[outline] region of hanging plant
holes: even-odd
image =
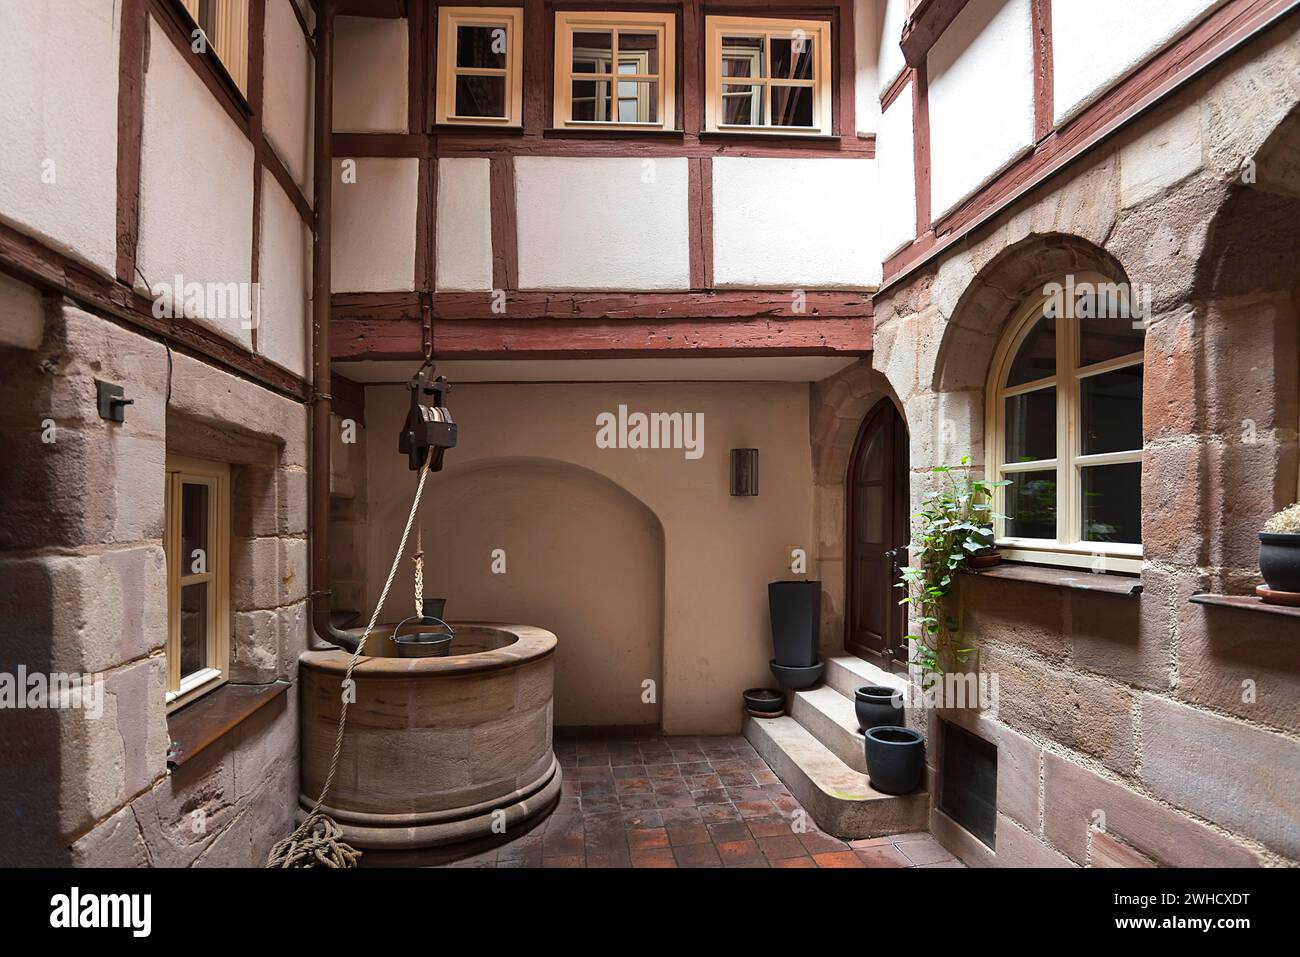
[[[991,481],[970,477],[969,457],[962,458],[958,467],[934,466],[931,471],[941,477],[939,488],[928,495],[917,513],[914,539],[908,547],[914,564],[903,568],[899,587],[908,590],[901,603],[913,605],[919,633],[905,636],[915,643],[912,663],[920,669],[923,689],[928,690],[941,680],[947,670],[969,663],[973,651],[961,642],[960,625],[949,606],[958,573],[966,569],[969,557],[993,546],[993,520],[1007,517],[991,510],[995,489],[1013,484],[1009,480]]]

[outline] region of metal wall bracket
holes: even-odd
[[[98,403],[98,413],[100,417],[118,423],[124,423],[125,406],[133,404],[135,400],[125,398],[124,387],[112,383],[96,380]]]

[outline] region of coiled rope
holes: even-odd
[[[341,841],[342,830],[334,820],[320,810],[334,782],[343,744],[349,699],[348,694],[343,693],[336,739],[328,775],[312,810],[291,835],[275,844],[269,853],[265,868],[310,868],[315,867],[356,868],[362,852]],[[412,506],[386,581],[370,620],[349,662],[342,684],[345,691],[351,687],[353,669],[362,653],[367,639],[376,626],[405,550],[411,528],[415,521],[434,450],[430,449],[421,470]]]

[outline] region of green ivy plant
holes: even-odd
[[[921,509],[913,516],[917,523],[909,551],[914,564],[902,568],[902,581],[896,586],[908,590],[901,603],[913,605],[920,633],[905,636],[915,643],[912,663],[920,668],[923,689],[928,690],[942,678],[948,668],[967,664],[974,649],[962,647],[959,623],[952,613],[949,602],[958,573],[966,569],[968,557],[993,546],[993,520],[1007,517],[991,510],[995,489],[1013,484],[1008,480],[988,481],[970,476],[969,457],[962,457],[958,466],[935,466],[930,470],[941,477],[939,487],[925,498]]]

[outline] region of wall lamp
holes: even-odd
[[[731,449],[731,482],[730,495],[735,496],[758,496],[758,449],[750,448]]]

